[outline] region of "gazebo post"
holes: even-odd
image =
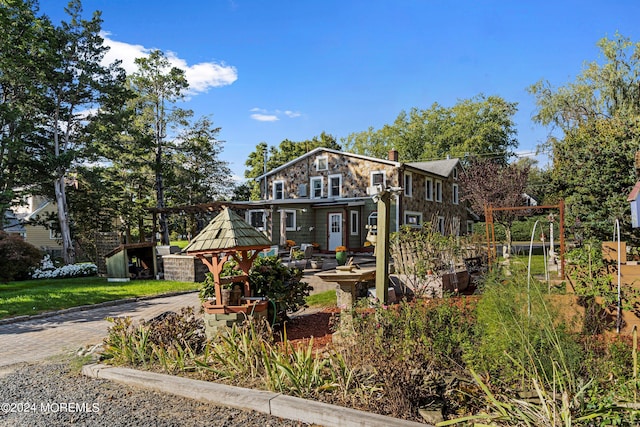
[[[197,256],[207,267],[212,274],[214,278],[215,294],[216,300],[216,304],[221,304],[222,298],[220,280],[220,274],[226,261],[227,261],[230,255],[226,255],[219,259],[219,254],[214,254],[211,259],[210,263],[203,254],[198,254]]]
[[[256,250],[255,249],[251,255],[248,250],[241,250],[239,252],[241,256],[238,255],[238,252],[233,252],[232,255],[234,259],[237,263],[239,267],[247,277],[247,278],[244,282],[244,297],[251,297],[251,291],[249,282],[248,277],[249,273],[255,259],[257,258],[259,251]]]

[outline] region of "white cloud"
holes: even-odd
[[[252,108],[248,111],[254,113],[249,116],[254,120],[267,122],[272,122],[280,120],[281,117],[285,116],[289,118],[297,118],[303,114],[289,110],[281,111],[282,110],[269,111],[265,109],[257,107]]]
[[[165,52],[167,58],[171,65],[179,68],[185,71],[185,74],[190,86],[189,90],[193,93],[200,93],[208,91],[211,88],[229,85],[236,81],[238,77],[236,68],[225,64],[226,63],[204,62],[190,65],[183,59],[178,57],[176,53],[172,52]],[[138,44],[131,44],[114,40],[110,38],[108,33],[102,33],[105,45],[110,47],[104,58],[105,63],[111,63],[117,60],[122,60],[121,65],[129,75],[137,70],[135,63],[135,59],[146,56],[150,53],[151,49]]]
[[[284,112],[285,115],[290,118],[295,118],[301,116],[301,113],[297,112],[293,112],[293,111],[288,110]]]
[[[268,114],[255,113],[250,115],[250,117],[255,120],[265,122],[271,122],[278,121],[279,119],[276,115]]]

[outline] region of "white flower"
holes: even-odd
[[[92,276],[97,274],[97,266],[92,263],[86,263],[67,265],[57,268],[55,266],[48,255],[45,255],[41,263],[41,267],[35,270],[32,274],[32,278],[37,279],[65,278],[74,277]]]

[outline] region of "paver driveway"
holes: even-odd
[[[100,343],[106,335],[110,323],[104,319],[108,317],[129,316],[135,319],[149,319],[167,311],[179,312],[182,307],[192,306],[198,308],[200,304],[197,291],[174,296],[156,298],[66,313],[44,318],[26,320],[18,322],[0,325],[0,367],[22,362],[31,362],[48,358],[65,352],[74,351],[87,345]]]

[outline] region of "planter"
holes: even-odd
[[[322,269],[323,265],[323,260],[311,260],[310,263],[311,268],[314,269]]]
[[[338,265],[345,265],[347,260],[347,253],[343,251],[339,251],[341,252],[336,252],[335,256]]]

